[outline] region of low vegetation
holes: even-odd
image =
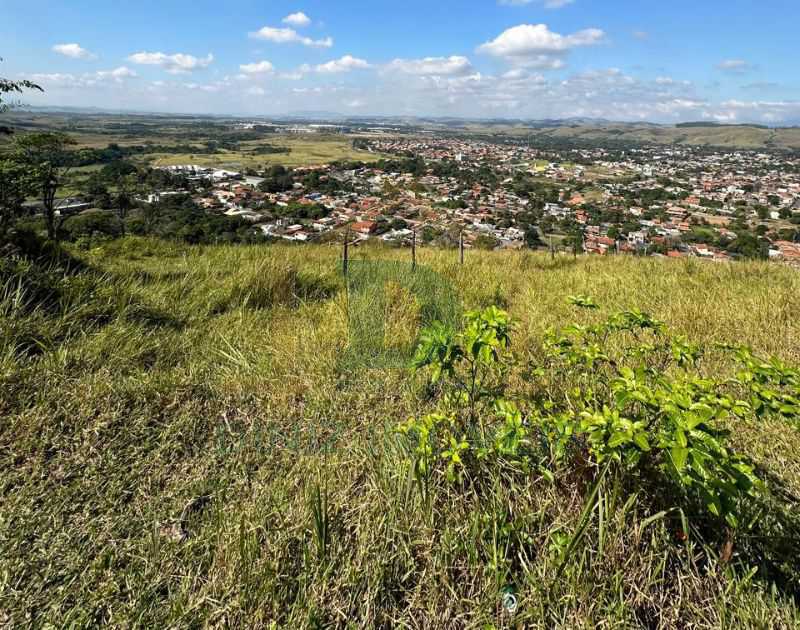
[[[724,264],[617,257],[549,257],[529,252],[469,252],[462,267],[453,251],[419,249],[417,273],[411,273],[407,252],[377,247],[356,248],[345,281],[335,246],[195,246],[131,237],[39,258],[5,258],[0,267],[0,623],[10,625],[113,626],[391,627],[797,627],[800,547],[798,393],[800,278],[793,270],[760,262]],[[370,341],[369,328],[387,351],[355,362],[351,344]]]

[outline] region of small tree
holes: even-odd
[[[76,143],[68,136],[61,133],[35,133],[20,137],[16,141],[16,158],[29,168],[36,182],[36,188],[42,200],[47,228],[48,238],[54,241],[58,241],[58,230],[63,219],[57,220],[56,213],[57,209],[55,201],[58,189],[62,186],[71,166],[69,146]]]
[[[535,226],[531,225],[526,230],[524,236],[525,243],[527,247],[531,249],[535,249],[544,246],[544,244],[541,239],[538,231]]]
[[[115,210],[121,225],[121,234],[124,238],[126,234],[126,221],[131,209],[135,207],[135,197],[136,193],[139,189],[139,184],[137,175],[132,174],[121,177],[117,180],[117,186],[118,190],[115,201]]]
[[[2,157],[0,161],[0,242],[6,237],[9,228],[17,217],[21,214],[26,198],[34,192],[34,180],[28,168],[16,161]]]

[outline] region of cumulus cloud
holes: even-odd
[[[126,79],[138,77],[134,71],[124,65],[114,69],[81,74],[59,73],[35,73],[30,75],[30,79],[46,88],[78,88],[99,87],[105,84],[116,84],[121,85]]]
[[[478,48],[478,52],[498,57],[515,64],[541,68],[555,69],[564,66],[563,57],[576,47],[596,45],[604,40],[605,34],[602,30],[594,28],[586,29],[568,35],[564,35],[551,31],[546,24],[523,24],[508,29],[493,40],[485,43]]]
[[[171,74],[184,74],[192,72],[199,69],[207,68],[214,60],[214,56],[210,53],[204,58],[198,58],[194,56],[180,53],[174,54],[166,54],[162,52],[139,52],[129,56],[128,61],[141,65],[153,65],[162,67],[165,71]]]
[[[396,59],[386,65],[386,69],[389,71],[399,72],[414,75],[439,75],[443,76],[468,74],[474,70],[469,59],[463,56],[451,56],[449,57],[428,57],[420,59]]]
[[[732,99],[724,102],[720,105],[722,109],[718,114],[726,117],[726,122],[757,121],[766,123],[789,122],[796,124],[800,119],[800,101],[767,101],[763,100],[755,101],[744,101]]]
[[[241,72],[249,75],[266,74],[272,73],[275,70],[273,65],[270,61],[263,60],[263,61],[240,65]]]
[[[57,53],[70,58],[87,60],[96,59],[96,55],[85,49],[76,43],[67,43],[65,44],[58,44],[53,46],[52,50]]]
[[[299,11],[286,16],[282,21],[283,23],[300,28],[306,27],[311,24],[311,20],[306,14],[301,11]]]
[[[99,71],[95,74],[100,78],[109,78],[118,81],[128,78],[133,78],[137,76],[137,73],[125,66],[121,66],[117,68],[109,71]]]
[[[285,28],[265,26],[259,30],[249,34],[251,38],[267,41],[274,43],[281,44],[293,43],[311,47],[329,48],[333,46],[333,39],[330,37],[316,40],[301,35],[291,28]]]
[[[345,55],[339,59],[330,61],[326,63],[315,66],[315,72],[331,74],[349,72],[356,69],[367,69],[371,67],[369,63],[362,59],[354,57],[350,55]]]

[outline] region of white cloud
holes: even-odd
[[[543,75],[537,74],[533,75],[529,74],[527,70],[520,68],[515,68],[503,73],[502,78],[508,80],[526,80],[543,81],[544,79]]]
[[[264,60],[263,61],[247,64],[240,65],[241,72],[249,75],[258,74],[268,74],[274,72],[274,67],[271,62]]]
[[[493,40],[480,46],[477,51],[497,57],[515,64],[541,68],[554,69],[562,67],[564,63],[562,58],[573,48],[600,44],[606,36],[602,30],[594,28],[581,30],[570,35],[561,35],[550,30],[546,24],[523,24],[508,29]]]
[[[744,73],[752,69],[752,65],[747,61],[740,59],[728,59],[717,64],[716,68],[725,72],[738,73]]]
[[[320,73],[340,73],[349,72],[355,69],[367,69],[371,67],[369,63],[362,59],[354,57],[350,55],[345,55],[339,59],[315,66],[315,70]]]
[[[318,40],[299,35],[294,29],[265,26],[258,31],[249,34],[251,38],[264,40],[279,44],[292,43],[297,43],[311,47],[329,48],[333,46],[333,39],[328,37]]]
[[[78,59],[88,60],[97,58],[97,56],[89,51],[83,48],[78,43],[68,43],[66,44],[58,44],[53,46],[52,50],[57,53],[71,58]]]
[[[198,58],[191,55],[179,53],[170,55],[160,52],[139,52],[128,56],[130,62],[142,65],[154,65],[162,67],[165,71],[171,74],[184,74],[208,67],[214,60],[214,56],[210,53],[204,58]]]
[[[600,43],[604,37],[604,31],[597,29],[586,29],[566,36],[550,31],[546,24],[523,24],[507,29],[492,41],[486,43],[479,47],[479,51],[500,57],[523,57],[533,55],[563,53],[575,47],[592,45]]]
[[[137,73],[125,66],[121,66],[111,71],[99,71],[95,74],[100,78],[109,78],[118,81],[128,78],[133,78],[137,76]]]
[[[36,83],[41,84],[46,88],[51,87],[77,87],[79,82],[79,78],[72,74],[56,73],[36,73],[29,76],[29,78]]]
[[[428,57],[420,59],[395,59],[386,66],[386,70],[400,72],[413,75],[440,75],[444,76],[468,74],[474,70],[469,59],[463,56],[452,56],[448,57]]]
[[[773,123],[787,120],[795,125],[800,118],[800,101],[752,101],[728,100],[719,105],[724,109],[716,111],[716,116],[724,116],[727,122],[744,121],[756,121],[768,123]]]
[[[79,88],[98,87],[111,84],[123,84],[126,79],[138,77],[136,73],[124,65],[115,69],[82,74],[78,75],[67,73],[40,73],[30,75],[30,79],[46,88]]]
[[[311,23],[311,19],[304,13],[300,11],[291,14],[285,17],[281,22],[300,28],[309,26]]]
[[[255,87],[251,87],[247,90],[247,94],[254,96],[263,96],[266,94],[266,90],[262,87],[254,86]]]

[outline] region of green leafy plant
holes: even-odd
[[[759,358],[748,348],[734,348],[733,351],[742,368],[737,375],[737,382],[748,390],[753,410],[757,416],[762,417],[766,414],[773,413],[796,422],[800,415],[800,372],[773,358],[768,361]]]
[[[572,295],[568,297],[568,302],[573,305],[583,308],[592,309],[596,309],[599,307],[596,303],[591,297],[581,294],[577,295]]]
[[[450,481],[462,480],[466,468],[490,457],[500,458],[526,467],[528,461],[523,452],[528,444],[528,430],[518,405],[505,397],[506,373],[512,361],[510,354],[510,333],[512,327],[507,313],[495,307],[465,313],[462,332],[437,323],[424,330],[413,362],[414,370],[427,370],[430,384],[437,389],[437,408],[435,412],[419,417],[415,417],[400,425],[399,431],[409,442],[414,459],[413,470],[418,481],[425,482],[435,473],[441,473]]]
[[[645,469],[668,476],[688,494],[695,494],[711,514],[735,528],[738,524],[741,501],[756,497],[764,488],[751,463],[728,446],[724,421],[731,416],[746,417],[764,406],[787,415],[796,414],[796,397],[783,390],[797,385],[791,370],[779,364],[760,362],[740,349],[738,356],[746,365],[737,382],[749,384],[753,403],[742,400],[728,382],[700,378],[694,369],[703,354],[700,347],[670,334],[663,323],[642,312],[633,310],[615,314],[602,324],[589,327],[574,326],[548,336],[547,347],[551,370],[566,372],[578,383],[592,383],[592,387],[576,388],[563,400],[551,402],[561,412],[541,417],[545,435],[550,439],[552,456],[563,461],[568,458],[569,447],[584,448],[596,465],[612,459],[621,472]],[[784,387],[780,391],[767,388],[770,383]]]

